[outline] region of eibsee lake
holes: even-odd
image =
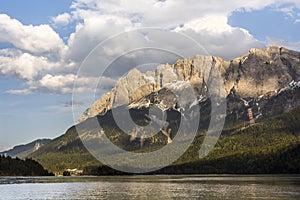
[[[300,175],[182,175],[176,176],[162,175],[152,176],[132,176],[80,177],[0,177],[0,199],[61,199],[134,199],[235,199],[282,199],[286,200],[291,199],[300,199]]]

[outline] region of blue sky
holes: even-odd
[[[228,59],[244,54],[252,47],[263,47],[273,44],[287,47],[296,50],[300,50],[300,4],[298,0],[260,1],[220,1],[214,0],[209,2],[193,0],[187,4],[182,1],[169,0],[165,1],[150,0],[142,1],[135,0],[131,1],[117,0],[113,1],[71,0],[2,0],[0,4],[0,151],[18,144],[26,143],[39,138],[53,138],[60,135],[74,123],[71,106],[73,86],[77,71],[82,61],[97,44],[112,35],[135,28],[148,27],[157,27],[167,29],[173,29],[188,35],[204,46],[209,53]],[[95,81],[97,77],[89,76],[80,80],[80,90],[89,90],[90,81]],[[107,82],[108,86],[113,87],[112,82]],[[179,41],[178,48],[182,47]],[[110,49],[116,49],[115,45]],[[125,43],[121,45],[129,45]]]
[[[300,27],[300,22],[294,23],[299,18],[300,10],[294,7],[295,16],[289,16],[289,14],[273,8],[267,7],[267,8],[260,10],[249,12],[233,12],[229,19],[229,25],[235,26],[243,28],[247,30],[256,38],[262,41],[266,40],[266,37],[277,38],[292,43],[296,43],[300,41],[300,33],[299,35]]]
[[[5,13],[17,19],[21,20],[23,24],[30,24],[37,25],[45,23],[49,23],[49,18],[58,14],[61,13],[68,11],[72,1],[66,0],[45,0],[41,1],[35,0],[4,0],[0,2],[0,11],[1,13]]]

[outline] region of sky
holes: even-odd
[[[202,46],[211,55],[219,56],[227,60],[243,55],[251,48],[263,48],[269,45],[283,46],[295,50],[300,50],[300,0],[230,0],[226,1],[214,0],[189,0],[185,1],[175,0],[81,0],[0,0],[0,151],[41,138],[54,138],[64,133],[74,122],[72,108],[72,94],[91,90],[91,85],[99,79],[94,72],[103,70],[103,67],[91,62],[92,70],[84,76],[78,76],[78,71],[84,60],[97,45],[106,41],[114,35],[146,27],[153,27],[187,35]],[[168,40],[173,42],[174,49],[190,52],[187,44],[171,35],[166,38],[160,38],[152,34],[142,34],[135,37],[134,47],[145,46],[145,41],[159,41]],[[110,72],[111,76],[104,77],[102,83],[105,89],[111,88],[125,67],[137,63],[129,59],[118,65]],[[124,47],[133,45],[131,40],[120,40],[120,42],[107,42],[102,57],[106,59],[119,54],[119,49]],[[138,63],[149,62],[146,58],[140,55]]]

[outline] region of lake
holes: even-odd
[[[134,199],[228,199],[282,199],[286,200],[291,199],[300,199],[300,175],[174,175],[176,176],[162,175],[152,176],[136,176],[76,177],[0,177],[0,199],[61,199]]]

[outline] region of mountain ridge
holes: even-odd
[[[17,145],[15,146],[11,149],[1,152],[0,151],[0,155],[3,155],[12,157],[25,158],[29,155],[35,151],[36,151],[41,147],[46,144],[48,144],[51,140],[52,139],[48,139],[44,138],[46,139],[38,139],[26,144]]]
[[[229,61],[225,61],[221,58],[212,56],[204,56],[198,55],[187,59],[179,60],[173,65],[167,64],[158,66],[154,72],[150,71],[143,73],[136,69],[131,70],[127,75],[121,78],[113,89],[96,100],[91,107],[86,110],[78,120],[79,123],[89,118],[105,112],[110,109],[114,108],[123,104],[129,104],[137,101],[143,97],[152,93],[157,92],[172,83],[189,82],[192,86],[202,90],[197,94],[202,95],[205,86],[204,81],[210,78],[213,67],[217,68],[222,77],[226,96],[234,89],[243,98],[253,97],[258,98],[259,96],[273,93],[273,95],[278,94],[279,91],[290,83],[300,81],[300,74],[299,63],[300,53],[281,47],[271,46],[265,49],[250,49],[248,53],[242,56]]]

